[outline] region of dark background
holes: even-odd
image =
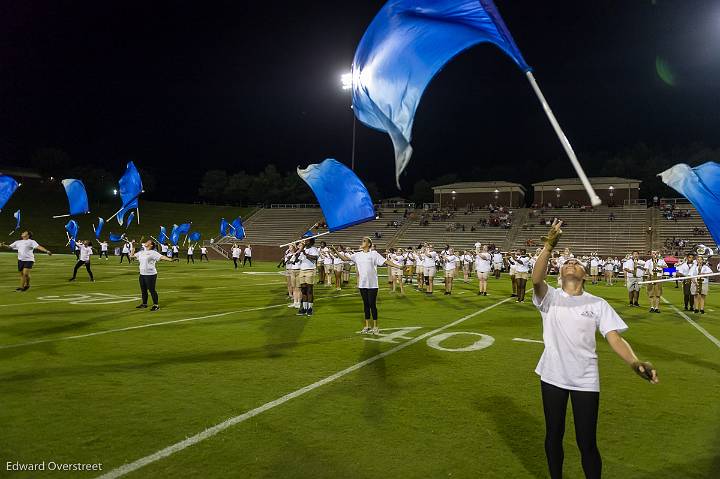
[[[283,173],[329,157],[350,163],[352,128],[349,92],[340,91],[339,75],[349,70],[357,42],[383,2],[364,1],[262,2],[63,2],[7,0],[0,4],[0,165],[38,166],[51,173],[69,163],[103,178],[111,189],[126,160],[133,160],[154,179],[148,197],[195,201],[203,175],[210,169],[256,174],[272,163]],[[496,0],[496,4],[590,175],[617,175],[645,179],[642,194],[664,192],[654,175],[672,163],[719,159],[720,93],[720,2],[696,0],[634,0],[591,2],[563,1],[543,2]],[[434,183],[452,179],[517,181],[525,184],[574,174],[523,73],[494,46],[481,45],[457,57],[431,83],[417,112],[414,130],[414,156],[402,181],[404,195],[411,195],[419,179]],[[396,195],[392,144],[386,135],[357,124],[357,172],[365,181],[375,183],[383,196]]]

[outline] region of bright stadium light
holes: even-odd
[[[342,86],[342,90],[350,90],[352,87],[352,73],[345,73],[340,76]]]
[[[113,190],[113,195],[117,195],[118,193],[117,189],[113,189],[112,192]]]

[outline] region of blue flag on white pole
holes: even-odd
[[[75,251],[75,243],[77,239],[77,235],[79,231],[79,226],[76,220],[69,220],[67,224],[65,225],[65,229],[67,233],[71,250]]]
[[[330,232],[337,231],[348,227],[375,219],[375,212],[372,200],[365,186],[355,173],[341,163],[333,159],[327,159],[319,164],[311,164],[305,169],[297,169],[298,174],[312,189],[320,205]]]
[[[62,184],[65,190],[68,199],[69,207],[69,216],[84,214],[89,213],[88,199],[85,187],[82,181],[77,179],[63,179]]]
[[[179,225],[174,225],[171,233],[170,240],[173,245],[177,245],[181,236],[184,234],[188,234],[190,229],[191,225],[190,223],[186,223]]]
[[[125,172],[119,181],[119,191],[123,204],[121,209],[117,214],[118,223],[122,226],[124,218],[128,211],[139,208],[138,198],[143,191],[143,186],[139,172],[133,162],[131,161],[127,163]]]
[[[231,227],[234,231],[234,237],[239,240],[241,240],[245,238],[245,232],[241,217],[239,217],[232,221]]]
[[[201,238],[201,233],[196,231],[189,234],[188,239],[193,242],[198,242]]]
[[[165,243],[169,240],[168,239],[166,228],[163,226],[160,227],[160,232],[158,240],[161,243]]]
[[[360,121],[371,127],[388,133],[394,145],[398,186],[400,175],[407,165],[412,154],[411,133],[415,113],[424,91],[431,80],[451,59],[466,49],[483,42],[493,43],[513,59],[520,69],[526,72],[530,70],[492,0],[390,0],[382,8],[368,27],[356,51],[352,68],[353,110]]]
[[[7,202],[17,189],[19,184],[16,180],[9,176],[0,174],[0,211],[4,208]]]
[[[118,234],[110,233],[109,236],[109,240],[112,242],[119,242],[124,240],[124,234]]]
[[[20,227],[21,221],[21,211],[19,208],[13,215],[13,216],[16,220],[16,225],[13,231],[9,233],[11,235],[17,231]]]
[[[102,217],[98,217],[98,224],[97,226],[93,226],[96,238],[96,240],[100,238],[103,227],[104,227],[105,221]]]
[[[720,164],[713,162],[707,162],[699,166],[692,168],[686,164],[678,164],[659,174],[663,182],[685,196],[697,210],[703,219],[716,244],[720,245]]]
[[[219,230],[221,238],[222,237],[227,236],[227,231],[230,226],[226,219],[221,217]]]

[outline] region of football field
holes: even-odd
[[[94,284],[81,269],[75,282],[67,282],[76,258],[70,255],[38,256],[30,291],[17,293],[16,255],[2,254],[0,264],[0,477],[255,478],[438,478],[547,478],[543,445],[544,429],[539,379],[533,372],[543,348],[540,315],[529,301],[519,305],[510,300],[510,279],[490,280],[488,297],[476,296],[477,282],[456,280],[453,296],[443,296],[441,283],[431,298],[408,287],[404,296],[392,294],[382,280],[379,301],[381,336],[361,336],[362,302],[355,289],[316,286],[315,316],[299,317],[288,305],[285,279],[274,264],[262,263],[235,271],[230,261],[159,263],[160,311],[139,310],[138,265],[93,259]],[[606,478],[720,478],[720,288],[712,285],[705,315],[685,314],[663,303],[661,314],[648,314],[645,294],[641,295],[642,308],[628,308],[623,284],[588,287],[589,292],[606,298],[631,328],[624,334],[639,356],[656,364],[661,383],[655,387],[637,377],[598,335],[601,393],[598,439]],[[569,407],[565,446],[565,473],[568,478],[583,477]],[[49,464],[102,464],[102,471],[48,471]],[[681,290],[666,282],[664,298],[682,308]],[[8,463],[21,465],[46,463],[46,471],[7,471]]]

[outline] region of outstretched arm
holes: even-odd
[[[616,331],[609,331],[606,336],[606,340],[614,351],[639,375],[653,384],[657,384],[659,381],[656,370],[650,362],[643,362],[638,359],[628,342]]]
[[[545,279],[547,275],[548,263],[552,254],[552,251],[557,244],[562,233],[561,227],[563,221],[555,219],[548,234],[544,239],[545,246],[537,258],[532,274],[533,287],[535,296],[541,299],[545,297],[548,287]]]
[[[49,255],[52,255],[52,253],[47,249],[40,245],[39,244],[36,248],[36,249]]]

